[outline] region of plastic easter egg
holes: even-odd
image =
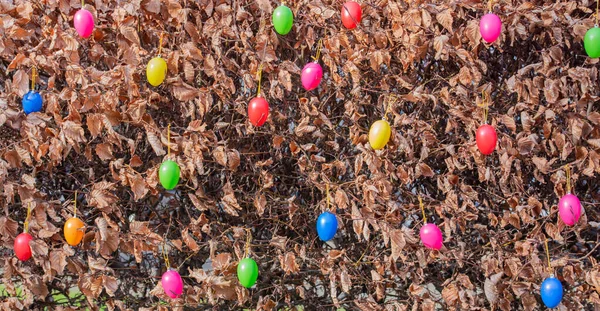
[[[256,283],[258,276],[258,266],[256,262],[251,258],[245,258],[238,263],[237,269],[237,273],[238,279],[241,285],[247,288],[251,288]]]
[[[559,305],[562,299],[563,295],[563,287],[561,283],[558,279],[553,276],[550,276],[544,280],[542,284],[540,289],[542,300],[547,308],[553,308]]]
[[[152,86],[156,87],[162,84],[166,77],[167,71],[167,64],[165,60],[160,57],[153,57],[149,62],[147,66],[146,72],[148,81]]]
[[[25,94],[22,100],[23,112],[24,110],[25,114],[29,114],[33,112],[38,112],[42,110],[43,102],[42,96],[37,92],[32,90]]]
[[[329,212],[324,212],[318,217],[316,227],[319,238],[323,241],[327,241],[331,240],[335,236],[338,226],[338,222],[336,217],[333,213]]]
[[[34,238],[28,233],[20,233],[16,238],[14,242],[14,250],[15,254],[19,260],[24,261],[26,261],[30,259],[32,255],[31,249],[29,245],[29,241],[30,241]]]
[[[426,223],[420,230],[420,237],[423,244],[428,248],[432,249],[437,250],[441,249],[443,241],[442,233],[438,226],[434,224],[430,223]]]
[[[391,127],[387,120],[377,120],[371,127],[369,133],[369,142],[371,147],[375,150],[379,150],[385,147],[389,140],[391,136]]]
[[[476,140],[477,146],[481,153],[485,155],[491,154],[495,150],[497,141],[497,135],[495,130],[493,126],[486,124],[482,124],[478,129],[476,133]]]
[[[166,295],[173,299],[178,298],[183,292],[183,282],[181,276],[176,270],[170,269],[162,275],[161,284]]]
[[[272,18],[272,22],[277,33],[281,35],[285,35],[289,33],[292,28],[293,24],[294,17],[292,12],[290,8],[284,5],[281,5],[274,10]]]
[[[559,209],[559,215],[562,221],[567,225],[571,226],[577,223],[581,215],[582,211],[580,200],[574,194],[568,193],[562,197],[559,201],[558,207]]]
[[[594,27],[589,29],[586,33],[584,37],[584,47],[587,54],[590,58],[596,58],[600,57],[600,27]]]
[[[353,29],[357,27],[361,20],[362,16],[362,10],[360,5],[356,2],[352,1],[347,1],[349,2],[344,3],[341,9],[341,17],[343,25],[348,29]]]
[[[254,98],[249,102],[248,107],[248,116],[250,121],[252,125],[257,126],[262,126],[266,121],[269,115],[269,104],[263,97],[259,96]]]
[[[301,73],[301,81],[304,88],[308,91],[315,89],[319,86],[323,75],[323,70],[321,66],[316,62],[311,62],[306,64]]]
[[[179,181],[180,177],[180,168],[176,162],[171,160],[167,160],[162,163],[159,169],[159,180],[161,184],[166,190],[170,190],[174,189],[177,185]]]
[[[487,43],[491,43],[495,41],[500,35],[502,26],[502,22],[498,16],[492,13],[488,13],[481,18],[480,23],[480,33],[482,37]]]
[[[94,18],[91,12],[85,9],[81,9],[77,11],[74,17],[74,27],[80,36],[84,38],[88,38],[92,33],[94,29]]]
[[[64,225],[64,236],[67,243],[72,246],[76,246],[80,243],[84,236],[85,230],[84,232],[85,224],[78,218],[74,217],[67,220]]]

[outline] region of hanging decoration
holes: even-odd
[[[317,232],[320,239],[325,242],[331,240],[335,235],[337,231],[338,226],[338,222],[336,216],[329,211],[331,210],[329,189],[329,185],[327,182],[326,187],[326,193],[327,211],[326,211],[319,215],[316,226]]]
[[[488,124],[487,125],[487,120],[489,112],[489,99],[484,90],[482,93],[482,104],[478,106],[483,107],[483,114],[484,124],[479,127],[476,133],[476,140],[477,146],[481,153],[485,155],[489,155],[493,153],[496,147],[497,141],[497,135],[494,127]]]
[[[273,25],[277,33],[281,35],[287,35],[291,30],[293,25],[294,19],[293,13],[291,9],[287,6],[283,0],[280,6],[279,6],[273,11],[272,20]]]
[[[584,37],[584,47],[587,54],[590,58],[596,58],[600,57],[600,31],[599,24],[600,4],[600,0],[597,0],[597,8],[595,16],[595,23],[594,27],[589,29],[586,33]]]
[[[360,4],[354,1],[349,1],[344,3],[341,9],[341,16],[342,24],[348,29],[355,29],[361,21],[362,17],[362,10]]]
[[[83,0],[81,2],[81,9],[77,11],[74,17],[74,27],[78,33],[82,38],[87,38],[93,33],[94,27],[94,18],[91,12],[85,9],[84,8],[85,4]]]
[[[563,295],[563,287],[560,281],[555,277],[551,265],[547,238],[545,241],[545,246],[548,264],[548,268],[550,276],[543,281],[541,285],[540,290],[541,297],[543,302],[547,308],[554,308],[559,305],[562,299]]]
[[[166,250],[166,244],[163,244],[162,251],[163,249],[163,256],[167,270],[161,277],[161,284],[166,295],[173,299],[177,299],[183,292],[183,281],[179,273],[175,269],[171,269],[167,251]]]
[[[439,227],[435,224],[431,223],[427,223],[427,220],[424,207],[421,196],[418,196],[419,203],[422,213],[423,221],[424,225],[420,228],[420,238],[423,244],[428,248],[436,250],[440,250],[443,244],[443,238],[442,233]]]
[[[258,69],[257,76],[258,84],[256,97],[251,100],[248,105],[248,116],[250,121],[252,125],[259,127],[265,123],[268,118],[269,114],[269,105],[267,101],[262,97],[261,90],[261,84],[262,76],[263,64],[261,64]]]
[[[571,171],[569,165],[565,165],[567,194],[562,197],[559,201],[558,206],[559,211],[559,215],[562,221],[567,225],[571,226],[575,225],[578,221],[581,215],[582,211],[582,207],[580,201],[577,196],[573,195],[571,192]]]
[[[159,169],[159,180],[162,186],[167,190],[171,190],[175,188],[179,182],[180,176],[180,168],[176,161],[170,160],[171,156],[170,149],[170,125],[169,123],[167,134],[167,143],[168,151],[167,158],[161,165]]]
[[[314,61],[309,63],[304,66],[301,73],[301,81],[303,86],[305,90],[310,91],[316,89],[319,85],[321,81],[323,74],[323,70],[321,66],[318,62],[320,55],[322,47],[322,38],[318,42],[316,57],[311,57]]]
[[[370,128],[368,137],[370,146],[375,150],[379,150],[384,148],[387,144],[391,136],[391,127],[387,120],[387,115],[395,102],[397,98],[393,95],[389,96],[387,105],[386,110],[382,119],[374,122]]]
[[[247,237],[245,248],[245,252],[244,257],[238,264],[237,269],[237,276],[239,281],[241,285],[247,288],[250,288],[255,285],[258,278],[259,271],[258,266],[255,260],[249,257],[249,251],[251,239],[251,234],[250,229],[246,229]]]
[[[32,255],[31,249],[29,243],[33,238],[28,232],[29,226],[29,222],[31,215],[31,202],[28,205],[26,219],[24,223],[24,229],[23,233],[19,234],[16,238],[14,242],[14,250],[15,254],[20,261],[26,261],[30,259]]]
[[[493,4],[492,1],[494,0],[488,0],[488,13],[483,16],[480,21],[480,33],[483,39],[488,43],[493,43],[500,35],[502,27],[502,23],[500,19],[496,14],[492,13]]]
[[[77,217],[77,191],[75,191],[74,206],[73,217],[67,220],[64,225],[64,236],[67,243],[72,246],[77,246],[82,240],[84,236],[85,232],[85,226],[84,222]]]
[[[42,110],[43,104],[43,100],[41,94],[35,90],[36,78],[38,76],[37,72],[37,68],[32,66],[31,90],[25,94],[22,100],[22,104],[24,113],[28,115],[33,112],[38,112]]]
[[[148,81],[152,86],[156,87],[162,84],[166,78],[167,70],[167,64],[165,60],[161,56],[164,34],[165,33],[161,33],[159,41],[158,53],[156,57],[152,58],[147,65],[146,72]]]

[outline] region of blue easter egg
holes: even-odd
[[[332,213],[328,212],[324,212],[318,217],[316,226],[319,237],[322,241],[328,241],[332,239],[335,235],[338,226],[338,222],[336,216]]]
[[[553,308],[559,305],[562,299],[563,295],[563,287],[561,283],[558,279],[552,276],[545,279],[541,285],[541,289],[540,289],[542,300],[547,308]]]
[[[32,90],[25,94],[22,100],[23,110],[25,114],[29,114],[33,112],[38,112],[42,110],[43,102],[42,96],[37,92]]]

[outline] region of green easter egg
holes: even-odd
[[[258,277],[258,266],[256,262],[251,258],[245,258],[238,263],[237,270],[237,274],[240,284],[247,288],[251,288],[256,282]]]
[[[595,27],[589,29],[586,33],[584,39],[584,47],[587,54],[590,58],[596,58],[600,57],[600,27]]]
[[[161,184],[166,190],[170,190],[174,189],[177,185],[179,181],[180,175],[180,169],[177,163],[171,160],[167,160],[162,163],[159,170],[159,179]]]
[[[281,35],[285,35],[291,31],[293,24],[293,14],[290,8],[284,5],[281,5],[274,10],[272,18],[272,22],[277,33]]]

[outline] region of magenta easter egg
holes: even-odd
[[[502,22],[498,16],[492,13],[488,13],[481,18],[480,25],[480,33],[482,37],[487,43],[491,43],[495,41],[500,35],[502,26]]]
[[[74,27],[80,36],[84,38],[88,38],[92,34],[94,27],[94,18],[91,12],[85,9],[81,9],[75,14],[74,19]]]
[[[438,226],[434,224],[430,223],[426,223],[420,230],[420,237],[423,244],[428,248],[437,250],[441,249],[443,240],[442,233]]]
[[[304,88],[308,91],[315,89],[319,86],[323,75],[323,71],[321,66],[316,62],[311,62],[306,64],[302,71],[301,76],[301,81]]]
[[[580,201],[576,196],[570,193],[565,194],[560,200],[558,205],[559,211],[559,215],[562,221],[567,225],[571,226],[578,222],[581,215],[582,209]]]
[[[175,270],[170,269],[162,275],[161,282],[164,291],[170,298],[175,299],[181,295],[183,291],[183,282],[181,277],[179,273]]]

